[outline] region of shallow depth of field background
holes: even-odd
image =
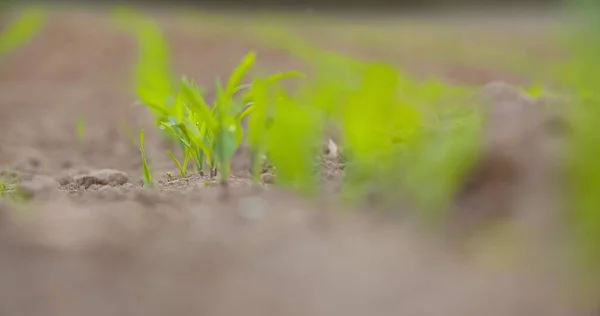
[[[0,315],[178,315],[193,311],[205,315],[359,315],[396,315],[405,305],[407,315],[483,315],[551,315],[570,315],[560,299],[572,296],[549,290],[557,284],[553,277],[535,279],[546,270],[531,262],[514,269],[534,279],[528,279],[504,266],[502,256],[520,247],[519,242],[491,240],[485,253],[473,261],[485,261],[486,269],[473,268],[444,250],[430,258],[427,246],[402,225],[361,215],[333,215],[329,228],[336,233],[319,235],[322,220],[304,221],[315,209],[326,210],[330,205],[306,206],[305,201],[276,191],[258,194],[245,192],[220,205],[211,190],[192,178],[158,192],[141,189],[142,167],[139,149],[139,129],[146,130],[146,147],[156,179],[177,170],[166,152],[177,149],[160,135],[148,110],[135,105],[134,70],[136,59],[135,39],[116,24],[109,7],[80,6],[50,6],[44,28],[28,43],[0,56],[0,168],[15,168],[19,172],[57,179],[65,174],[106,169],[127,173],[127,187],[83,189],[73,192],[46,192],[47,184],[40,184],[40,194],[33,199],[32,210],[41,216],[22,226],[0,223],[0,260],[7,268],[0,272]],[[383,60],[418,78],[440,77],[447,83],[477,88],[493,81],[503,81],[524,88],[534,85],[549,87],[565,83],[565,67],[575,54],[569,44],[574,18],[563,8],[544,6],[519,6],[413,13],[367,14],[328,14],[309,11],[292,14],[261,12],[248,13],[178,8],[143,8],[159,22],[170,45],[172,68],[177,75],[184,74],[211,91],[217,77],[226,78],[249,50],[257,51],[257,65],[252,74],[301,69],[305,66],[290,53],[291,33],[322,48],[366,60]],[[591,232],[600,224],[593,210],[597,199],[591,198],[575,205]],[[592,196],[597,181],[589,160],[580,160],[580,171],[579,185],[591,188],[586,197]],[[268,209],[261,223],[253,226],[235,216],[249,206]],[[578,147],[586,158],[596,152],[587,129]],[[584,295],[573,300],[587,307],[597,303]],[[594,80],[578,84],[584,91],[593,91]],[[0,204],[0,221],[8,206]],[[551,262],[553,257],[539,257],[540,262]],[[591,111],[586,127],[594,125]],[[15,17],[17,9],[3,14]]]

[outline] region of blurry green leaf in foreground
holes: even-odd
[[[170,106],[173,101],[173,79],[170,67],[170,57],[168,44],[158,23],[152,18],[136,11],[125,8],[118,7],[113,10],[113,18],[116,24],[130,32],[137,38],[138,44],[138,60],[136,66],[136,90],[138,97],[145,105],[159,107]]]
[[[20,46],[25,44],[43,27],[46,17],[46,12],[43,8],[35,6],[25,7],[16,20],[9,24],[7,28],[3,29],[0,34],[0,56],[4,55]]]
[[[314,160],[316,156],[315,145],[320,143],[322,138],[322,122],[318,112],[313,107],[301,104],[281,90],[276,99],[273,118],[273,124],[270,129],[267,144],[267,151],[276,171],[276,180],[278,185],[305,193],[310,193],[316,191],[316,174],[314,166]]]
[[[600,31],[600,4],[596,1],[583,1],[578,1],[582,6],[578,12],[580,18],[578,28],[573,31],[573,41],[574,57],[568,66],[571,72],[569,78],[570,89],[576,99],[570,108],[571,120],[571,129],[569,143],[571,152],[569,192],[571,197],[570,204],[574,228],[586,259],[586,264],[590,264],[595,269],[592,273],[596,274],[600,265],[600,193],[600,164],[596,161],[600,154],[600,137],[597,129],[600,124],[600,43],[597,38]],[[592,282],[599,280],[594,277]]]
[[[373,64],[365,71],[360,89],[349,96],[349,99],[342,112],[344,144],[351,152],[355,160],[364,168],[376,161],[381,162],[382,155],[391,148],[391,115],[395,105],[394,99],[398,81],[398,74],[392,67],[381,64]]]

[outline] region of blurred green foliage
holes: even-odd
[[[574,12],[579,19],[576,27],[572,32],[572,39],[573,58],[562,71],[563,81],[571,93],[572,101],[569,108],[571,130],[569,135],[570,155],[570,180],[567,187],[570,196],[569,205],[578,243],[582,248],[586,265],[590,264],[593,270],[592,275],[587,274],[587,278],[593,282],[599,281],[597,277],[589,278],[600,269],[600,165],[596,159],[600,156],[600,134],[598,130],[600,122],[600,3],[596,1],[578,0]]]
[[[23,45],[27,44],[44,26],[47,14],[46,10],[42,7],[38,6],[28,6],[23,8],[15,20],[0,32],[0,56],[3,56]]]

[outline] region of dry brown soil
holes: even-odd
[[[208,186],[200,176],[170,181],[161,175],[175,169],[166,155],[169,145],[160,140],[145,109],[131,106],[134,100],[130,82],[135,52],[134,41],[110,27],[100,14],[81,12],[56,14],[42,35],[17,53],[0,62],[0,165],[16,170],[33,202],[24,207],[0,202],[0,316],[187,315],[287,315],[445,315],[581,315],[568,291],[550,253],[543,251],[544,237],[529,250],[522,241],[499,241],[490,236],[485,250],[463,253],[406,222],[361,212],[351,213],[331,202],[307,201],[273,189],[252,190],[243,179],[235,180],[232,197],[224,203],[218,199],[219,188]],[[519,213],[530,231],[545,233],[548,225],[539,225],[555,206],[550,199],[549,170],[554,170],[545,147],[519,156],[507,143],[528,148],[541,142],[536,133],[520,130],[532,122],[517,107],[525,101],[499,95],[492,85],[489,94],[509,110],[493,114],[513,123],[503,135],[499,122],[489,122],[489,143],[494,145],[480,170],[467,185],[457,207],[461,215],[511,200],[510,210],[536,210]],[[265,70],[285,69],[297,65],[291,57],[250,42],[181,31],[172,25],[167,31],[174,50],[176,68],[210,87],[216,75],[224,76],[248,49],[257,49]],[[166,180],[155,190],[140,188],[141,165],[136,136],[140,127],[147,129],[148,148],[157,177]],[[449,65],[435,70],[458,80],[477,84],[499,79],[511,79],[498,73]],[[84,140],[78,139],[75,130],[79,118],[88,124]]]

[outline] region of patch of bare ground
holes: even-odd
[[[30,202],[24,206],[0,200],[0,315],[62,316],[97,315],[400,315],[585,315],[564,282],[562,266],[554,259],[561,255],[547,229],[559,221],[555,190],[556,155],[545,138],[539,112],[509,86],[491,85],[484,92],[491,104],[481,158],[462,189],[451,212],[459,232],[467,231],[469,223],[486,221],[492,216],[527,225],[537,238],[530,248],[518,239],[496,238],[480,234],[471,240],[482,241],[485,246],[463,252],[424,232],[413,222],[373,214],[372,210],[348,212],[347,207],[328,200],[306,200],[268,186],[252,186],[241,166],[231,182],[229,200],[220,199],[222,189],[211,179],[194,174],[184,178],[163,175],[174,170],[165,152],[171,146],[161,141],[144,109],[129,106],[133,98],[128,82],[133,55],[132,42],[114,30],[96,12],[57,13],[47,29],[28,46],[2,63],[0,77],[0,164],[10,167]],[[183,33],[171,36],[177,66],[202,84],[211,84],[216,75],[224,76],[252,44],[216,40]],[[158,182],[152,190],[140,186],[141,164],[135,136],[139,127],[147,128],[147,147]],[[264,49],[274,70],[294,64],[289,56]],[[326,178],[337,182],[342,172],[337,163],[328,160]],[[82,116],[89,125],[84,140],[75,136],[74,124]],[[267,175],[261,181],[272,182]]]

